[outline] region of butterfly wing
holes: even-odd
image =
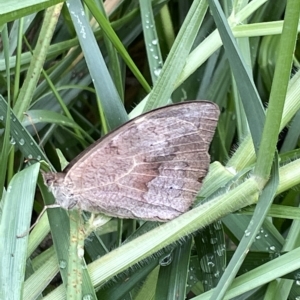
[[[157,109],[138,117],[122,126],[94,145],[69,168],[65,178],[64,184],[68,186],[73,185],[73,193],[78,200],[77,206],[85,211],[100,212],[115,217],[165,221],[175,218],[190,208],[201,186],[203,179],[207,172],[210,160],[208,153],[208,148],[213,137],[219,114],[219,109],[214,103],[203,101],[181,103]]]

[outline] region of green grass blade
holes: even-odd
[[[29,159],[44,160],[48,162],[48,160],[44,153],[41,150],[39,146],[38,146],[33,138],[22,124],[17,118],[11,109],[8,109],[8,105],[4,98],[0,94],[0,110],[1,114],[0,117],[1,122],[6,122],[6,115],[8,111],[10,115],[11,124],[10,122],[10,128],[11,132],[10,133],[12,137],[11,144],[17,144],[25,157]]]
[[[80,44],[84,53],[88,68],[98,96],[101,102],[101,107],[103,108],[107,123],[110,131],[128,120],[127,115],[115,86],[108,71],[103,57],[98,46],[91,28],[85,15],[81,1],[76,0],[74,1],[67,1],[67,5],[75,28],[76,29]]]
[[[245,258],[261,227],[269,209],[272,203],[278,187],[279,181],[279,176],[278,155],[274,162],[273,167],[273,171],[270,180],[260,196],[256,208],[249,224],[242,239],[239,244],[231,260],[217,286],[214,290],[213,294],[210,299],[222,300],[227,290],[230,286],[236,276],[237,273]]]
[[[9,185],[5,196],[2,216],[1,220],[0,233],[1,270],[0,281],[1,282],[0,295],[0,299],[21,299],[22,292],[25,275],[28,235],[23,238],[17,238],[17,236],[22,234],[29,228],[30,222],[30,216],[32,211],[32,207],[35,194],[36,184],[40,165],[37,163],[20,172],[14,176]]]
[[[144,78],[144,77],[134,63],[126,50],[116,34],[108,21],[103,15],[92,0],[85,0],[85,4],[86,4],[105,33],[118,51],[118,52],[121,56],[125,62],[126,64],[130,69],[146,91],[149,92],[150,88],[147,82]]]
[[[160,268],[158,280],[157,282],[155,299],[163,299],[170,300],[178,298],[179,299],[184,299],[186,294],[186,290],[188,271],[188,267],[189,263],[192,244],[192,237],[186,239],[186,242],[182,245],[177,246],[174,250],[165,257],[160,260]]]
[[[261,140],[263,125],[264,127],[265,116],[260,97],[254,83],[253,78],[249,71],[249,67],[247,67],[243,57],[241,55],[234,37],[218,1],[213,0],[209,0],[209,6],[219,31],[225,50],[228,59],[234,76],[247,117],[251,134],[256,151],[257,151]]]
[[[163,65],[163,60],[160,49],[160,42],[157,34],[156,29],[152,7],[151,5],[152,1],[147,0],[147,1],[142,0],[140,3],[141,16],[143,29],[144,37],[146,47],[148,62],[153,85],[155,83]]]
[[[166,105],[171,96],[171,95],[174,90],[174,86],[184,66],[187,57],[190,52],[207,9],[207,2],[202,0],[198,0],[193,2],[188,14],[185,19],[168,56],[160,73],[156,83],[151,93],[143,110],[144,112],[160,106]]]
[[[63,2],[63,0],[26,0],[19,2],[21,1],[15,0],[10,0],[9,2],[5,1],[1,1],[0,6],[0,20],[1,20],[0,24],[3,24],[25,16],[45,9],[55,5],[61,2]]]
[[[24,288],[23,299],[36,299],[40,296],[42,291],[46,288],[51,280],[56,276],[59,271],[59,267],[57,263],[57,258],[55,254],[54,248],[53,247],[48,250],[50,251],[45,251],[41,256],[44,256],[41,258],[40,256],[37,258],[38,262],[36,263],[34,258],[32,262],[35,268],[35,272],[28,278],[26,280],[24,284]]]
[[[120,98],[121,98],[123,103],[124,103],[124,84],[122,76],[120,60],[118,54],[117,50],[114,47],[112,43],[106,35],[103,35],[104,44],[105,44],[107,52],[108,58],[108,68],[113,81],[118,91]],[[107,17],[106,12],[102,0],[95,4],[97,4],[103,15],[108,21],[109,23],[108,15]]]
[[[4,187],[6,175],[8,158],[9,156],[9,152],[11,149],[11,145],[9,144],[10,134],[10,115],[9,110],[0,110],[3,114],[0,118],[5,125],[6,130],[3,136],[3,143],[1,148],[0,159],[2,167],[1,169],[0,176],[0,198],[2,198]],[[7,66],[6,72],[9,79],[7,81],[7,88],[9,92],[10,90],[10,72],[8,54],[9,43],[8,40],[8,32],[7,25],[5,25],[2,30],[1,35],[3,42],[5,61],[5,63]],[[10,92],[8,96],[8,102],[7,104],[10,108],[11,104],[11,101]],[[2,98],[1,94],[0,97]]]
[[[256,175],[264,180],[267,180],[269,175],[277,143],[283,112],[290,76],[294,54],[295,46],[297,40],[300,11],[299,1],[295,0],[288,0],[284,19],[283,30],[280,40],[280,44],[278,52],[278,58],[276,64],[272,86],[267,113],[267,117],[256,165],[255,170]]]
[[[24,118],[23,113],[27,110],[31,103],[35,88],[39,79],[42,68],[46,58],[46,54],[48,49],[56,26],[61,8],[62,4],[55,6],[48,9],[45,15],[45,17],[37,43],[28,71],[28,75],[25,80],[15,104],[14,111],[17,117],[21,120]]]

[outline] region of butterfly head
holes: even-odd
[[[42,175],[44,180],[44,184],[47,186],[54,196],[56,200],[56,203],[60,205],[62,208],[67,209],[67,210],[72,208],[77,204],[77,200],[73,197],[72,188],[65,180],[66,174],[64,173],[42,172]]]

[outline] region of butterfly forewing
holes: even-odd
[[[75,203],[78,208],[88,211],[104,213],[111,216],[126,218],[135,218],[149,220],[167,221],[176,217],[189,209],[193,202],[207,172],[210,160],[208,153],[208,149],[214,133],[220,111],[214,103],[203,101],[194,101],[169,106],[154,110],[139,117],[125,124],[94,145],[70,167],[68,167],[63,183],[52,187],[52,193],[66,196],[64,200],[57,198],[57,202],[68,201]]]

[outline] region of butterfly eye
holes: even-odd
[[[53,181],[51,180],[53,179],[46,179],[45,182],[47,186],[50,186]]]

